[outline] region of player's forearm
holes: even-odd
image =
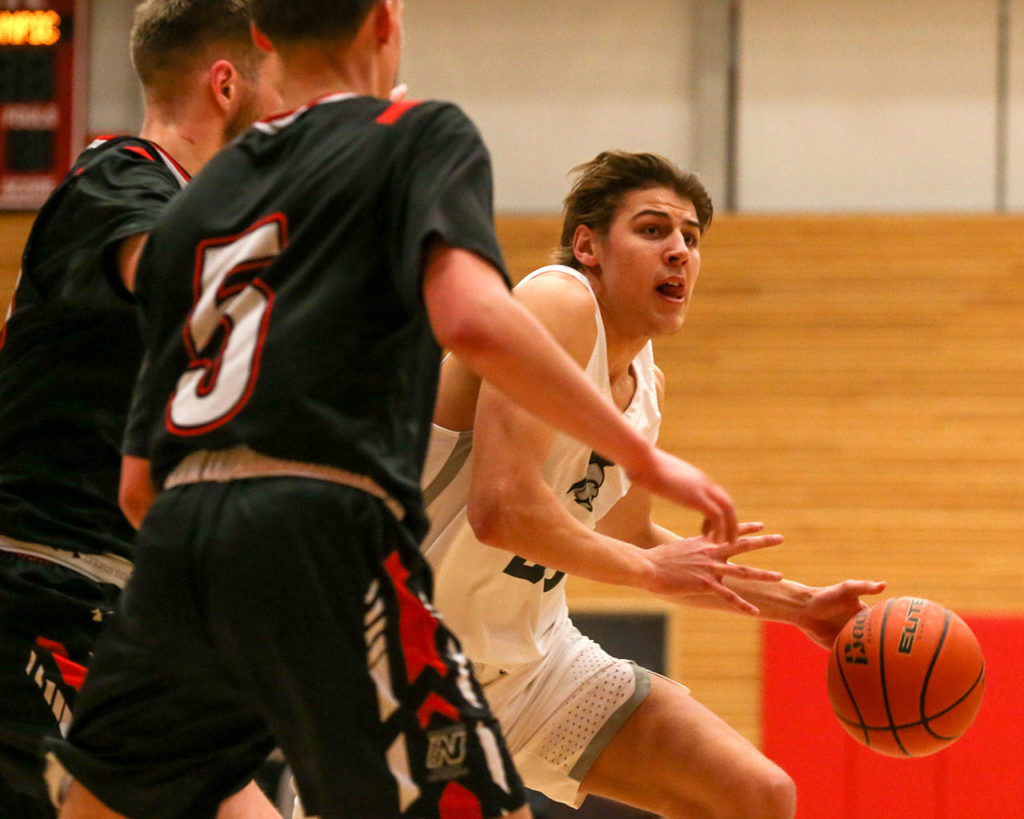
[[[810,588],[794,581],[784,580],[777,582],[752,581],[741,578],[730,578],[722,579],[726,586],[757,607],[760,619],[796,625],[800,625],[806,618],[807,605],[811,596]],[[722,598],[711,594],[701,594],[679,599],[682,603],[696,607],[720,610],[729,610]]]
[[[122,459],[121,479],[119,489],[119,504],[124,515],[137,530],[155,496],[155,489],[150,478],[149,460],[125,454]]]
[[[520,484],[513,488],[482,491],[472,494],[468,507],[468,517],[477,538],[488,545],[507,550],[529,561],[551,569],[598,582],[645,589],[651,576],[651,565],[643,550],[631,544],[602,535],[585,527],[564,510],[546,486],[538,484],[534,493]]]

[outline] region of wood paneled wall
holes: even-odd
[[[1021,612],[1024,583],[1024,216],[793,216],[721,215],[704,241],[702,277],[684,330],[657,343],[657,357],[668,378],[668,391],[662,445],[705,469],[729,490],[744,518],[762,520],[788,538],[784,546],[748,559],[814,585],[850,578],[886,579],[890,594],[929,596],[965,613]],[[758,630],[756,623],[739,616],[678,608],[671,610],[670,671],[691,687],[698,698],[755,741],[759,738]],[[558,217],[502,218],[498,229],[514,279],[548,260],[558,237]],[[574,607],[582,609],[664,610],[666,606],[642,594],[573,580],[569,587]],[[30,216],[0,216],[0,301],[9,301]],[[700,526],[695,514],[658,504],[658,521],[684,534]]]
[[[14,290],[20,265],[22,251],[35,215],[26,213],[14,213],[12,214],[0,214],[0,317],[5,315]]]
[[[662,445],[708,471],[730,491],[744,519],[761,520],[788,538],[783,547],[748,558],[810,584],[828,584],[848,577],[888,580],[888,595],[926,595],[964,612],[1020,612],[1024,587],[1024,216],[781,216],[725,215],[717,218],[704,242],[702,277],[684,330],[657,343],[657,357],[669,381]],[[758,628],[743,617],[682,608],[673,612],[671,670],[704,702],[752,739],[759,739]],[[501,229],[510,267],[517,276],[545,260],[558,235],[557,220],[506,220]],[[577,607],[657,606],[657,602],[627,591],[575,581],[570,587]],[[683,533],[694,534],[700,521],[686,511],[658,505],[659,521]]]

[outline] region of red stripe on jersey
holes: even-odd
[[[453,722],[459,722],[459,715],[457,709],[450,703],[438,694],[436,692],[432,692],[418,710],[417,714],[421,727],[426,729],[430,722],[431,717],[435,714],[440,714]]]
[[[153,145],[166,161],[170,163],[187,181],[191,181],[191,174],[165,150],[155,143],[152,143]]]
[[[137,154],[142,156],[150,161],[156,161],[154,157],[147,151],[143,147],[128,145],[130,146],[123,146],[125,150],[130,151]]]
[[[376,122],[380,124],[389,125],[393,124],[410,109],[420,104],[421,101],[408,101],[404,100],[399,102],[393,103],[383,112],[377,117]]]
[[[413,684],[427,667],[433,668],[444,678],[449,670],[437,651],[436,638],[439,622],[427,607],[405,584],[410,574],[401,563],[397,553],[393,553],[385,560],[385,567],[393,582],[400,610],[400,638],[407,671],[408,684]]]
[[[450,781],[444,790],[439,803],[439,816],[443,819],[483,819],[482,808],[478,798],[470,791],[455,781]]]
[[[86,668],[68,658],[66,649],[61,643],[37,636],[36,641],[37,645],[49,652],[57,664],[65,683],[76,690],[80,690],[86,673]]]

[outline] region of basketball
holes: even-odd
[[[958,615],[937,603],[920,598],[903,597],[884,600],[859,613],[845,625],[833,646],[827,672],[827,689],[833,711],[843,728],[860,743],[876,752],[895,757],[920,757],[940,751],[955,742],[971,725],[982,702],[985,680],[985,661],[975,635]]]

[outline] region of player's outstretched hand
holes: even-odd
[[[702,536],[681,539],[650,548],[646,551],[653,565],[652,582],[648,589],[659,596],[672,602],[681,602],[678,598],[689,595],[714,594],[721,598],[733,609],[754,616],[759,614],[758,608],[721,582],[726,576],[764,582],[777,582],[783,579],[780,572],[733,564],[728,561],[737,554],[775,546],[783,542],[783,536],[776,534],[741,537],[734,543],[721,543]],[[762,524],[744,524],[739,527],[741,532],[760,530]]]
[[[808,637],[816,643],[830,650],[839,633],[847,622],[868,605],[859,598],[863,595],[872,595],[881,593],[887,587],[885,582],[854,580],[847,580],[831,586],[810,588],[808,598],[803,616],[797,624]]]
[[[732,500],[725,490],[696,467],[659,449],[653,448],[653,456],[643,468],[629,472],[630,479],[655,494],[702,513],[705,519],[703,529],[705,537],[722,543],[734,543],[738,534],[736,513]]]

